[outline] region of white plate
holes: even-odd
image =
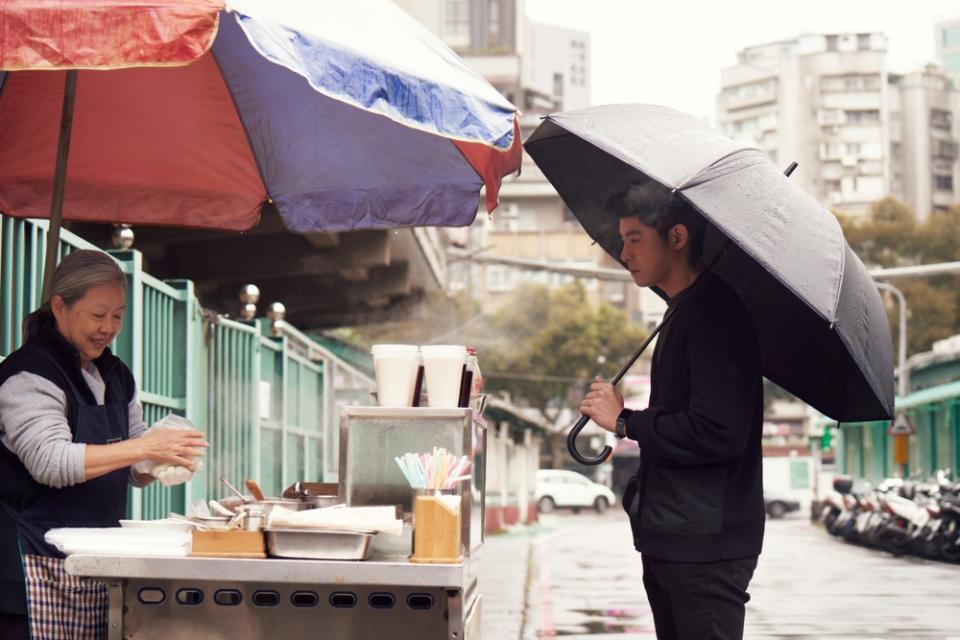
[[[121,527],[126,528],[151,529],[159,529],[177,531],[191,531],[195,526],[191,523],[169,518],[154,520],[119,520]]]

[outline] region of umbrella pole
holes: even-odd
[[[41,301],[45,302],[49,295],[53,273],[57,263],[67,166],[72,128],[73,114],[76,90],[77,70],[67,70],[66,75],[54,179],[43,275],[43,285]]]
[[[567,440],[568,453],[578,462],[585,465],[596,465],[605,461],[612,452],[612,448],[607,444],[597,457],[591,458],[582,455],[576,448],[576,438],[589,420],[588,416],[582,415],[568,433]],[[611,381],[612,385],[616,386],[669,320],[673,314],[681,305],[669,309],[663,319],[647,338],[638,350]],[[716,264],[733,244],[729,240],[706,268],[703,272],[711,271]],[[793,160],[784,172],[785,177],[789,177],[799,164]],[[694,288],[702,279],[698,278],[690,288]]]

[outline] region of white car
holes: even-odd
[[[613,492],[607,487],[592,481],[577,472],[561,470],[537,470],[537,476],[536,497],[540,513],[548,513],[557,508],[571,508],[576,512],[583,508],[592,508],[601,514],[616,500]]]

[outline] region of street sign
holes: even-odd
[[[908,464],[909,460],[909,436],[906,434],[896,434],[894,437],[894,460],[895,464],[904,465]]]
[[[899,435],[903,435],[907,436],[916,434],[916,428],[908,416],[904,413],[900,413],[896,417],[893,423],[888,430],[888,434],[894,436]]]

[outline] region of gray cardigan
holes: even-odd
[[[56,384],[36,374],[21,372],[10,377],[0,387],[0,442],[18,456],[36,482],[56,488],[71,486],[85,481],[85,444],[74,443],[67,419],[67,404],[65,394]],[[143,420],[143,411],[135,396],[129,404],[129,438],[140,437],[148,429]],[[82,374],[98,403],[104,404],[105,385],[96,367],[82,369]],[[139,487],[134,475],[131,471],[131,483]]]

